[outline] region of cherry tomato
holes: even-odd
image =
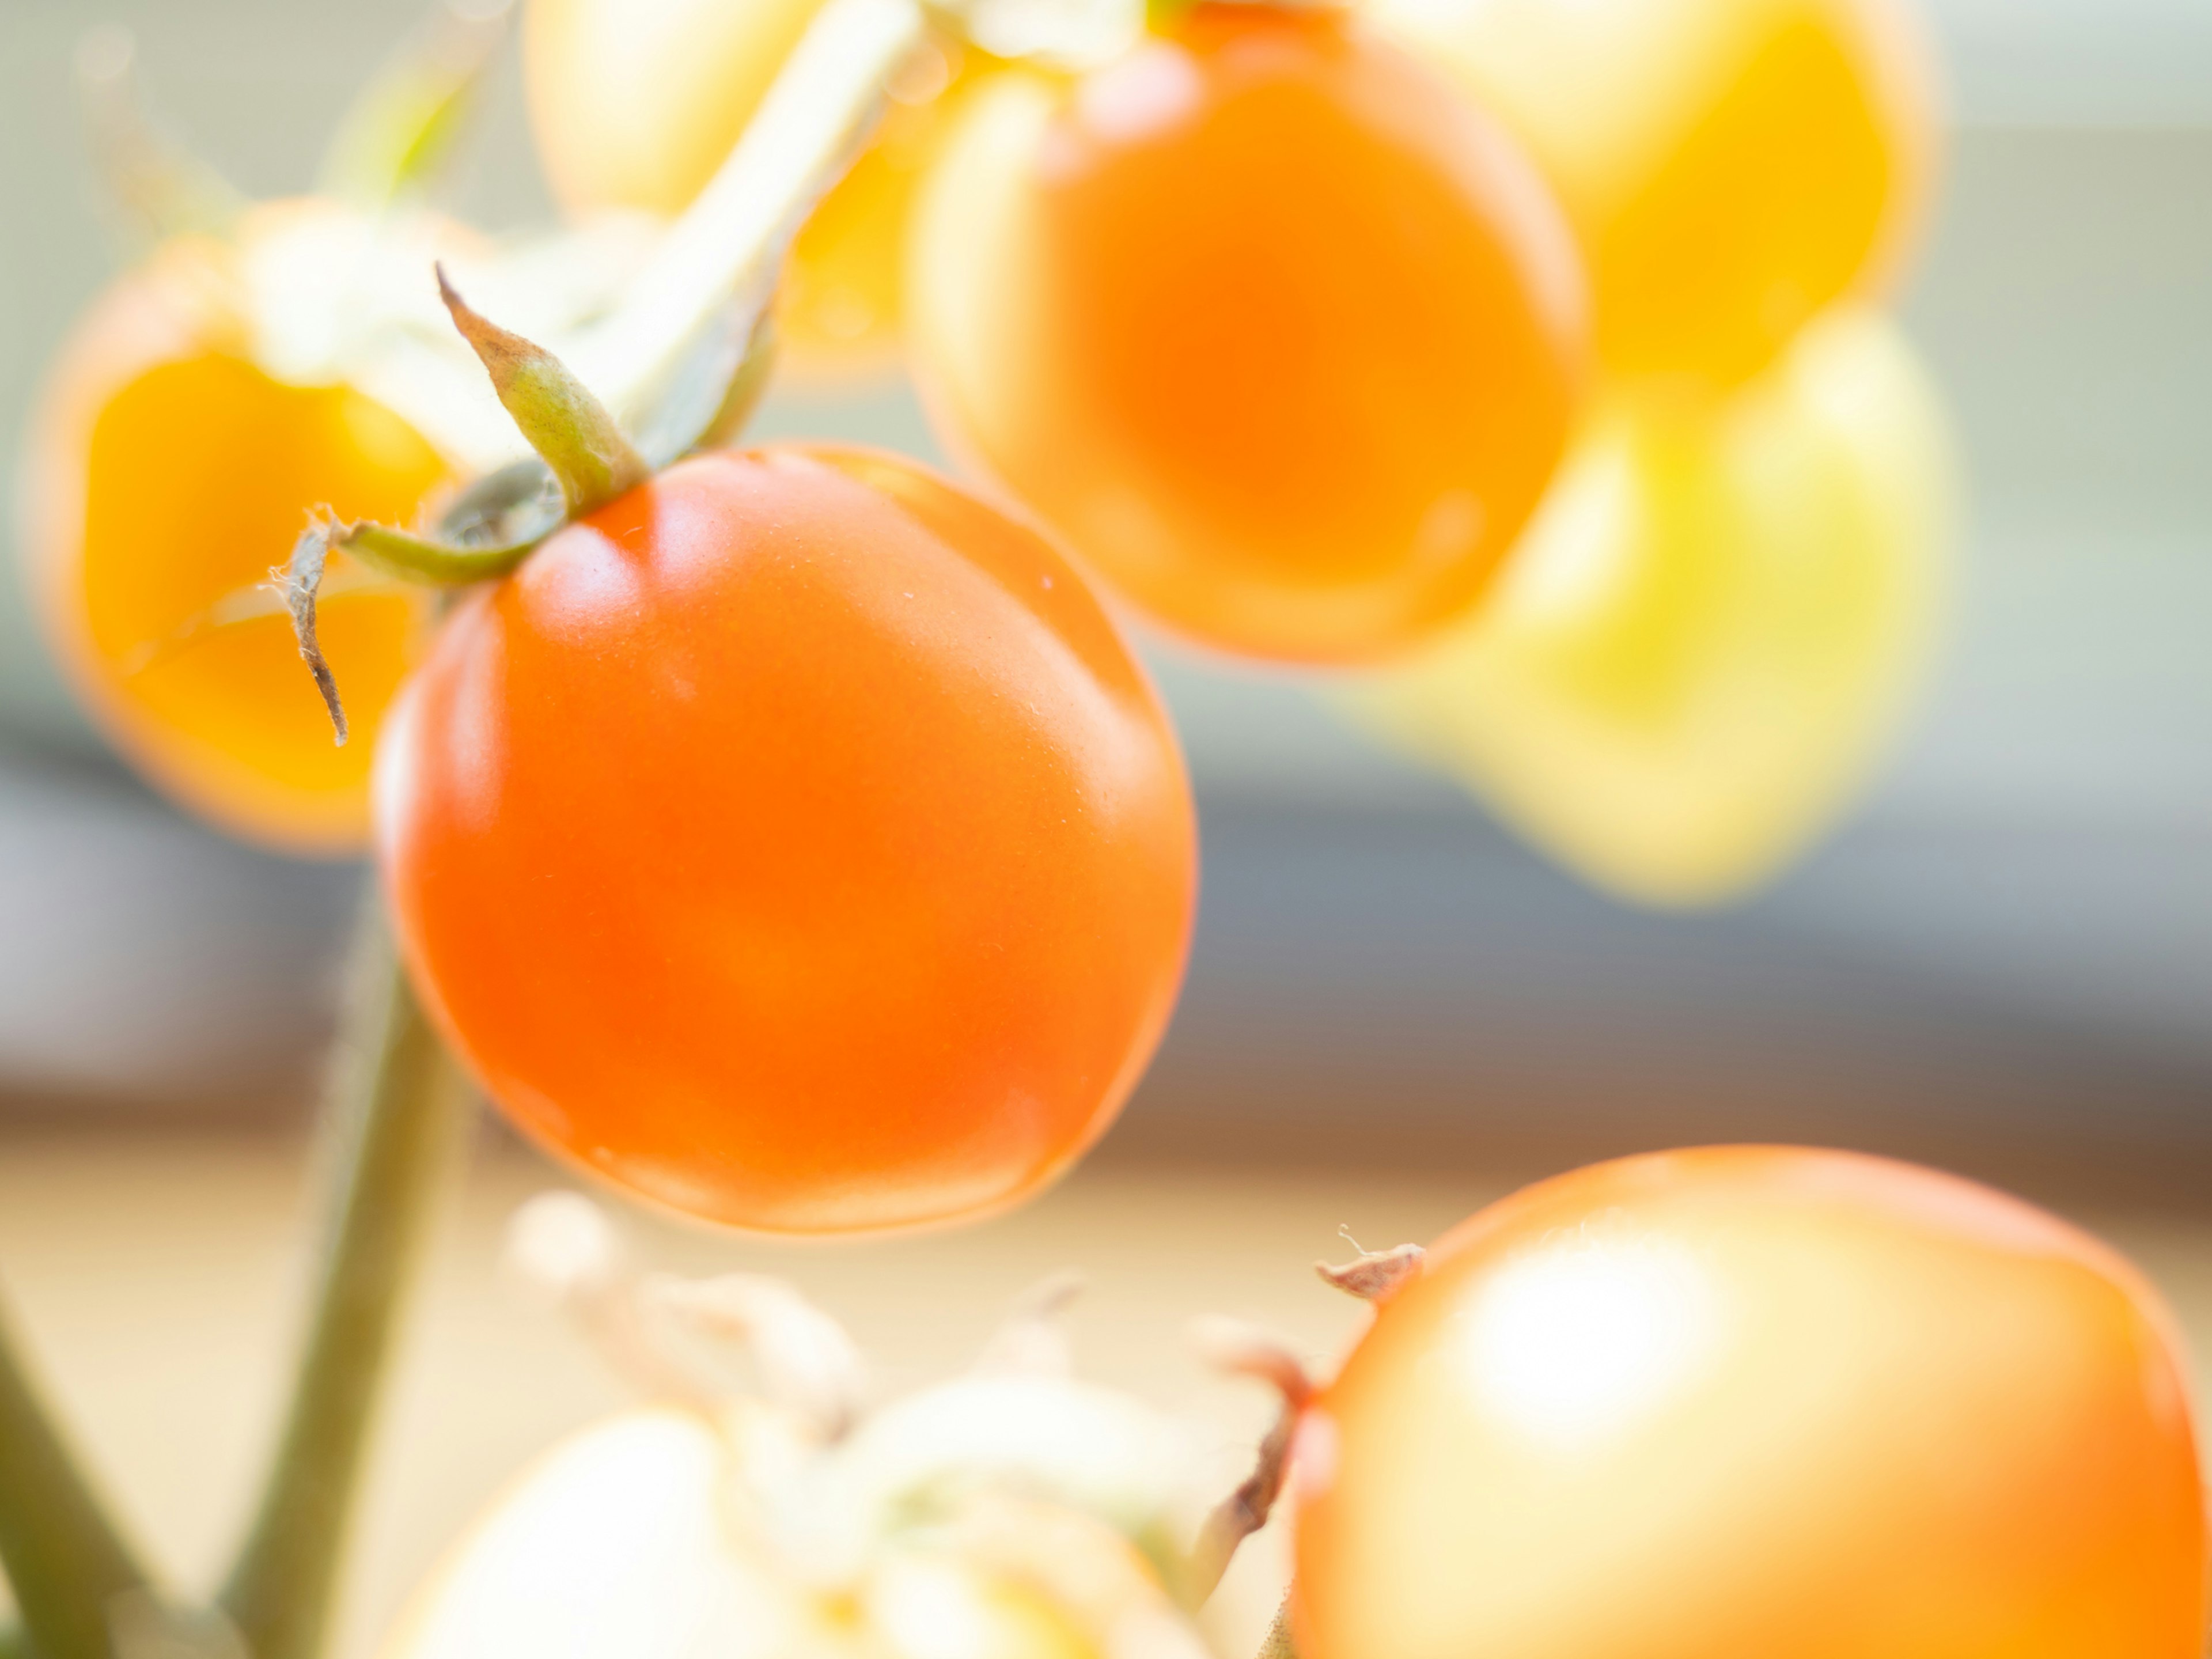
[[[769,0],[735,5],[724,0],[531,0],[523,21],[526,91],[540,154],[557,198],[575,214],[625,209],[673,216],[688,205],[731,151],[818,7],[818,0]],[[780,337],[801,370],[872,372],[894,366],[902,307],[899,276],[909,203],[940,128],[927,101],[892,104],[868,149],[811,216],[792,251],[778,312]]]
[[[1437,80],[1334,12],[1207,3],[1130,56],[1069,85],[1009,72],[975,89],[923,190],[909,252],[909,341],[945,438],[1051,521],[1099,572],[1153,619],[1195,639],[1242,653],[1312,662],[1367,659],[1398,650],[1472,604],[1540,495],[1565,442],[1582,378],[1580,283],[1569,235],[1518,150]]]
[[[767,1413],[740,1405],[726,1410],[629,1411],[574,1435],[526,1471],[458,1543],[415,1596],[380,1650],[381,1659],[1200,1659],[1206,1652],[1122,1529],[1127,1521],[1036,1490],[1020,1465],[994,1464],[974,1446],[941,1447],[864,1430],[859,1443],[824,1447],[779,1431]],[[1024,1414],[1018,1400],[995,1401],[1002,1430],[1065,1432],[1094,1413]],[[1055,1449],[1076,1457],[1097,1449],[1078,1441]]]
[[[404,523],[448,475],[441,453],[396,412],[344,385],[280,382],[251,360],[251,322],[240,302],[242,264],[292,235],[314,236],[334,208],[295,202],[253,210],[234,242],[178,241],[108,289],[76,327],[50,375],[29,448],[26,550],[46,632],[85,702],[116,744],[179,803],[246,839],[298,854],[351,853],[367,839],[368,741],[338,749],[280,610],[209,627],[211,609],[251,588],[284,562],[311,507]],[[407,665],[423,609],[418,596],[387,588],[350,591],[335,580],[321,635],[365,737],[372,734]]]
[[[1598,419],[1486,606],[1428,653],[1347,694],[1355,714],[1462,779],[1532,839],[1589,878],[1630,897],[1667,905],[1708,902],[1741,891],[1777,872],[1841,809],[1908,707],[1939,629],[1956,493],[1942,399],[1894,326],[1871,313],[1849,312],[1820,322],[1761,380],[1716,402],[1620,392]]]
[[[770,1231],[828,1231],[951,1219],[1005,1206],[1053,1178],[1103,1130],[1135,1081],[1169,1018],[1188,941],[1195,884],[1194,811],[1173,735],[1152,688],[1085,585],[1041,538],[901,459],[850,450],[783,448],[690,460],[563,531],[447,625],[387,732],[377,784],[381,859],[401,937],[433,1012],[492,1096],[539,1140],[647,1198],[718,1222]]]
[[[1381,0],[1373,21],[1454,76],[1526,141],[1575,223],[1589,261],[1600,353],[1609,372],[1737,380],[1758,370],[1814,314],[1839,299],[1877,291],[1895,269],[1927,197],[1936,146],[1933,65],[1904,0]]]
[[[1733,1147],[1652,1155],[1595,1166],[1533,1187],[1474,1217],[1437,1244],[1425,1274],[1389,1302],[1300,1432],[1297,1636],[1305,1659],[1460,1659],[1474,1653],[1569,1659],[1957,1659],[1970,1653],[2195,1659],[2205,1640],[2206,1526],[2196,1437],[2175,1327],[2153,1291],[2114,1251],[2024,1203],[1950,1176],[1880,1159],[1802,1149]]]

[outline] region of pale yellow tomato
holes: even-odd
[[[1836,814],[1876,758],[1923,674],[1945,593],[1954,493],[1950,443],[1938,393],[1893,325],[1867,313],[1826,318],[1766,377],[1715,403],[1619,393],[1599,417],[1485,607],[1443,644],[1387,675],[1346,689],[1354,713],[1460,776],[1530,838],[1593,880],[1645,902],[1685,904],[1728,896],[1772,875]]]
[[[550,1452],[495,1503],[425,1583],[383,1646],[381,1659],[1204,1659],[1194,1634],[1172,1607],[1151,1566],[1115,1523],[1132,1526],[1123,1488],[1157,1472],[1149,1421],[1132,1442],[1128,1406],[1027,1379],[956,1382],[895,1407],[847,1440],[826,1445],[781,1413],[747,1401],[713,1413],[663,1407],[629,1412],[584,1431]]]
[[[523,24],[526,88],[540,155],[557,198],[574,214],[627,209],[672,216],[682,211],[717,170],[759,106],[778,70],[820,6],[811,0],[531,0]],[[814,212],[795,242],[778,312],[781,335],[798,367],[817,374],[880,371],[896,362],[904,228],[917,181],[935,149],[941,124],[930,100],[957,71],[950,52],[901,82],[919,101],[892,102],[867,149]]]
[[[1936,143],[1932,64],[1907,0],[1376,0],[1368,15],[1454,76],[1524,138],[1578,228],[1592,271],[1600,356],[1616,374],[1683,374],[1730,381],[1757,371],[1815,313],[1844,297],[1876,290],[1895,266],[1927,197]]]
[[[1308,1659],[2199,1659],[2206,1639],[2206,1517],[2188,1381],[2173,1322],[2151,1287],[2114,1251],[2027,1204],[1938,1172],[1853,1154],[1780,1147],[1722,1147],[1628,1158],[1544,1182],[1475,1216],[1437,1244],[1421,1276],[1389,1301],[1299,1431],[1297,1650]]]

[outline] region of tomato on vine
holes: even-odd
[[[375,791],[379,854],[399,940],[428,1011],[495,1101],[541,1143],[650,1200],[726,1224],[787,1232],[838,1231],[957,1219],[1013,1203],[1063,1171],[1111,1121],[1163,1033],[1179,983],[1195,901],[1195,822],[1179,750],[1154,690],[1083,580],[1041,536],[901,457],[818,445],[700,454],[654,476],[604,410],[550,355],[477,317],[448,289],[448,303],[559,484],[569,521],[546,538],[506,550],[434,544],[371,525],[328,526],[302,539],[303,644],[313,653],[312,586],[325,547],[463,581],[495,574],[459,605],[400,699],[380,744]]]
[[[1467,1221],[1435,1247],[1422,1273],[1393,1295],[1299,1431],[1297,1650],[1308,1659],[1460,1659],[1471,1653],[1543,1654],[1562,1659],[1957,1659],[1966,1653],[2195,1656],[2206,1638],[2206,1513],[2189,1389],[2173,1321],[2148,1284],[2114,1251],[2030,1206],[1956,1178],[1863,1155],[1742,1146],[1650,1155],[1592,1167],[1532,1187]]]
[[[1569,234],[1518,149],[1439,80],[1334,9],[1200,3],[1127,56],[1073,81],[1010,71],[974,90],[925,185],[911,243],[909,343],[946,441],[1051,522],[1085,560],[1152,619],[1195,640],[1240,653],[1310,663],[1367,659],[1396,652],[1474,603],[1544,489],[1578,407],[1583,355],[1580,276]]]
[[[1598,350],[1609,374],[1735,382],[1765,367],[1804,324],[1835,301],[1878,294],[1893,274],[1923,212],[1938,145],[1935,69],[1906,0],[1376,0],[1374,23],[1432,61],[1502,118],[1528,146],[1575,224],[1589,264]]]

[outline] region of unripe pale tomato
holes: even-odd
[[[1601,415],[1486,605],[1431,650],[1346,695],[1354,714],[1458,776],[1535,842],[1590,878],[1644,902],[1678,904],[1722,899],[1774,874],[1837,812],[1879,754],[1923,674],[1947,585],[1955,489],[1942,403],[1908,344],[1883,318],[1851,312],[1818,323],[1765,377],[1717,402],[1620,392]]]
[[[783,1231],[838,1231],[957,1218],[1012,1202],[1055,1176],[1103,1130],[1134,1083],[1168,1019],[1188,943],[1195,883],[1194,813],[1175,740],[1153,690],[1082,580],[1038,536],[898,458],[833,449],[781,449],[690,460],[556,535],[517,572],[450,619],[386,734],[377,784],[380,852],[400,935],[431,1009],[492,1096],[538,1139],[648,1198],[721,1223]]]
[[[529,0],[523,32],[527,96],[540,154],[556,197],[574,214],[626,209],[674,216],[691,202],[732,149],[818,7],[819,0]],[[899,325],[902,252],[910,200],[935,143],[939,123],[928,104],[893,103],[862,157],[814,211],[793,248],[778,307],[780,335],[800,369],[830,370],[882,368],[894,363]]]
[[[1007,1447],[901,1437],[896,1421],[827,1448],[779,1430],[774,1413],[741,1402],[724,1413],[659,1409],[628,1412],[575,1435],[529,1470],[463,1538],[417,1594],[382,1649],[383,1659],[1200,1659],[1205,1651],[1116,1513],[1098,1514],[1041,1463],[1132,1450],[1132,1426],[1160,1443],[1168,1426],[1103,1391],[996,1379],[975,1386],[955,1382],[914,1401],[925,1417],[996,1410]],[[1103,1428],[1102,1445],[1038,1439]]]
[[[2197,1447],[2176,1330],[2154,1293],[2115,1252],[2023,1202],[1939,1173],[1854,1154],[1741,1146],[1654,1155],[1589,1168],[1532,1188],[1477,1215],[1437,1245],[1424,1274],[1388,1303],[1301,1431],[1297,1650],[1310,1659],[1934,1659],[2031,1655],[2084,1659],[2197,1659],[2205,1639],[2206,1527]]]
[[[345,385],[281,382],[253,362],[248,266],[264,255],[278,260],[331,233],[337,209],[303,201],[254,209],[232,240],[179,240],[108,289],[77,326],[51,373],[27,455],[26,551],[46,633],[88,707],[129,757],[179,802],[233,833],[283,850],[310,854],[350,853],[366,840],[369,742],[338,749],[280,609],[210,628],[210,611],[283,566],[313,507],[403,523],[448,475],[441,453],[398,413]],[[348,592],[334,582],[321,635],[365,736],[370,736],[404,671],[423,610],[416,594],[389,589]]]
[[[1518,149],[1437,79],[1332,11],[1200,5],[1164,37],[1072,85],[1007,73],[975,90],[924,187],[909,250],[909,343],[946,439],[1055,525],[1091,564],[1152,618],[1195,639],[1245,653],[1319,662],[1370,659],[1398,650],[1471,604],[1540,495],[1565,443],[1581,384],[1581,289],[1571,238]]]
[[[1895,268],[1927,197],[1936,147],[1933,64],[1905,0],[1376,0],[1374,21],[1451,74],[1524,138],[1577,226],[1590,265],[1600,354],[1609,372],[1737,380],[1763,367],[1808,319],[1841,298],[1875,291]]]

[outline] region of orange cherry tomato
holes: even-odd
[[[283,851],[324,855],[356,851],[367,838],[369,741],[338,749],[279,607],[226,621],[215,613],[283,564],[311,507],[325,504],[342,515],[405,523],[448,475],[444,459],[392,410],[347,386],[280,382],[250,360],[249,320],[240,309],[240,267],[255,247],[297,233],[312,237],[333,208],[296,202],[253,210],[234,243],[179,240],[112,287],[80,322],[51,374],[28,452],[26,552],[46,634],[85,702],[115,744],[179,804],[235,835]],[[368,738],[405,670],[423,611],[419,595],[388,587],[349,591],[337,582],[323,613],[322,641]]]
[[[1168,1020],[1187,947],[1196,884],[1194,810],[1172,732],[1152,687],[1081,579],[1036,535],[902,459],[848,449],[779,448],[690,460],[563,531],[448,623],[388,728],[376,785],[381,860],[402,941],[431,1011],[491,1095],[538,1140],[647,1199],[729,1225],[802,1233],[960,1218],[1013,1202],[1056,1176],[1103,1131],[1135,1082]]]
[[[2206,1522],[2196,1437],[2176,1328],[2152,1289],[2112,1250],[2028,1205],[1948,1176],[1869,1157],[1798,1149],[1732,1147],[1631,1158],[1542,1182],[1480,1213],[1439,1242],[1423,1275],[1387,1304],[1301,1431],[1297,1648],[1307,1659],[1462,1659],[1471,1654],[1570,1659],[1957,1659],[1967,1655],[2197,1659],[2206,1638]]]
[[[1837,301],[1880,291],[1896,268],[1925,204],[1937,150],[1934,69],[1907,0],[1376,0],[1372,21],[1452,76],[1523,138],[1577,228],[1590,265],[1600,353],[1615,375],[1680,375],[1729,384],[1757,373],[1814,316]]]
[[[1100,572],[1154,619],[1194,639],[1243,653],[1313,663],[1370,659],[1395,652],[1473,604],[1542,492],[1567,439],[1582,384],[1581,285],[1570,235],[1519,150],[1438,80],[1334,12],[1205,3],[1164,37],[1071,85],[1010,72],[969,97],[917,205],[908,278],[909,342],[946,439],[1054,523]]]

